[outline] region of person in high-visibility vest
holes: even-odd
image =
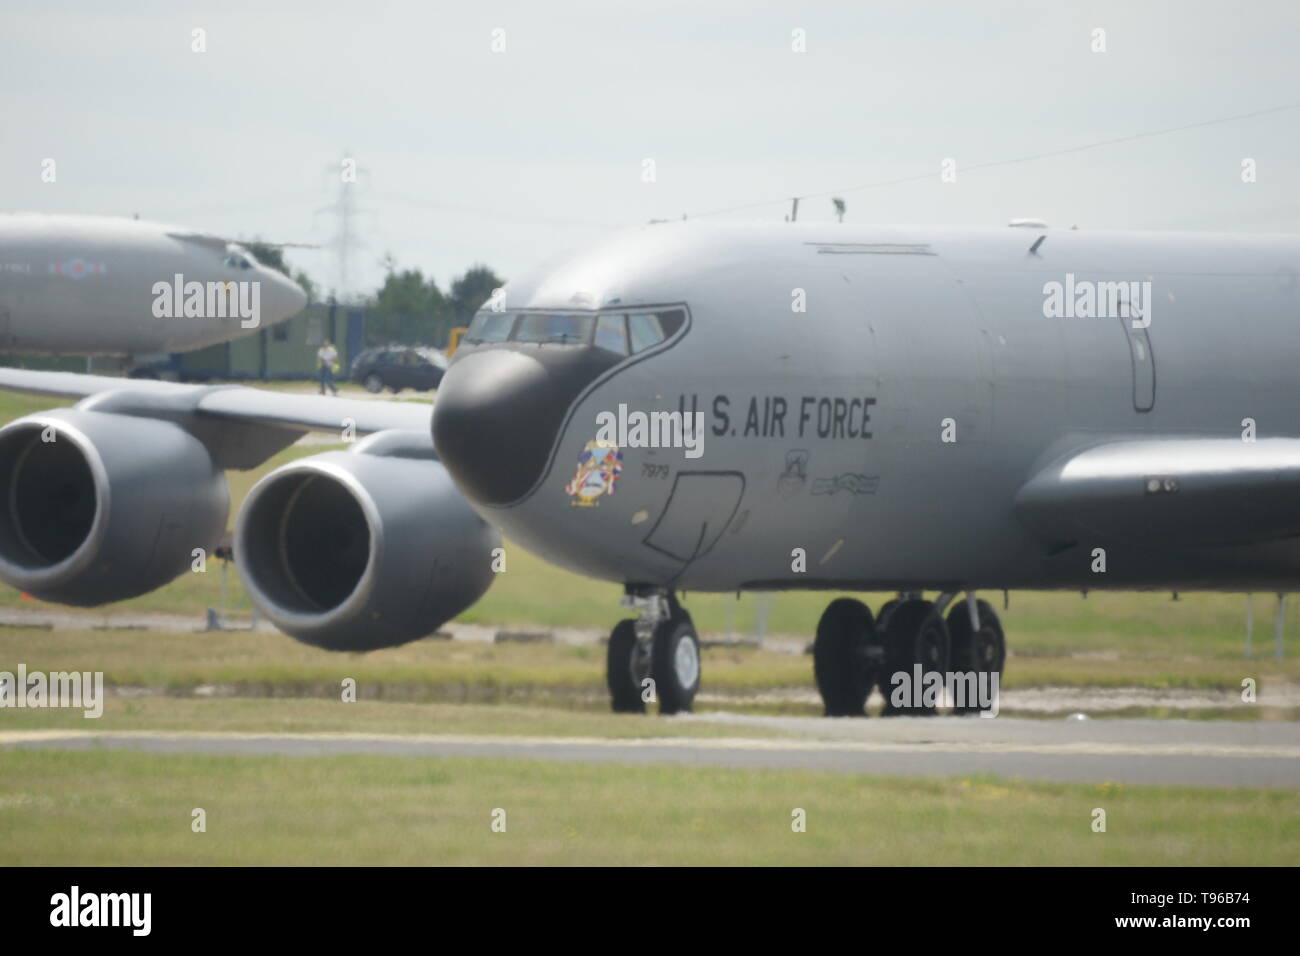
[[[326,340],[317,353],[317,359],[320,387],[320,394],[324,394],[327,386],[331,389],[334,395],[338,395],[338,389],[334,381],[334,375],[338,368],[338,351],[329,340]]]

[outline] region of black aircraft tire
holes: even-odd
[[[837,598],[827,607],[819,621],[813,647],[815,679],[824,705],[824,715],[828,717],[864,716],[865,704],[875,680],[875,674],[865,654],[868,645],[875,641],[875,625],[870,609],[860,601],[850,598]]]
[[[684,614],[659,623],[653,643],[651,675],[654,679],[660,714],[667,715],[691,711],[694,698],[700,686],[701,670],[699,641],[689,616]]]
[[[980,627],[977,633],[971,628],[968,610],[964,602],[955,605],[948,615],[947,624],[951,639],[951,670],[956,673],[998,673],[999,687],[1005,662],[1006,651],[1004,633],[996,612],[987,602],[978,599],[977,604]],[[953,707],[953,714],[978,713],[981,708],[975,706]]]
[[[892,701],[896,686],[893,676],[902,672],[907,675],[909,686],[914,683],[916,664],[920,663],[922,682],[931,673],[938,673],[941,679],[949,668],[950,652],[950,638],[944,619],[936,613],[932,602],[910,598],[898,604],[888,616],[884,634],[886,664],[879,680],[885,706],[882,715],[930,715],[938,712],[936,707],[914,706],[909,702],[906,706],[896,706]],[[925,687],[914,688],[918,700]]]
[[[612,710],[617,713],[644,713],[646,708],[642,695],[642,687],[634,663],[637,647],[634,619],[625,619],[616,625],[610,636],[607,654],[607,685],[609,689]]]

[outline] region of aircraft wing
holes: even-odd
[[[287,394],[238,385],[190,385],[150,380],[0,368],[0,388],[32,394],[82,399],[82,407],[92,410],[117,411],[160,417],[190,416],[210,426],[230,425],[275,434],[267,435],[268,447],[288,444],[307,431],[340,433],[347,427],[360,436],[393,429],[430,435],[431,405],[422,401],[407,402],[351,399],[313,395]],[[246,464],[227,459],[226,467],[255,467],[260,461]]]
[[[1244,441],[1239,438],[1172,438],[1107,442],[1061,458],[1039,472],[1017,493],[1013,507],[1018,517],[1044,540],[1055,545],[1111,539],[1182,545],[1227,545],[1300,535],[1300,439],[1279,438]]]
[[[181,232],[176,231],[166,233],[171,238],[208,247],[218,252],[224,252],[230,241],[224,238],[208,234],[193,232]]]
[[[239,240],[231,239],[206,233],[194,232],[171,231],[167,233],[170,238],[205,246],[220,252],[224,252],[228,245],[245,245]],[[306,243],[284,242],[265,242],[257,240],[258,245],[276,248],[294,248],[319,249],[319,245]]]

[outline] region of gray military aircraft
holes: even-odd
[[[72,215],[0,214],[0,352],[117,355],[131,359],[187,351],[222,342],[292,317],[306,306],[306,293],[287,276],[258,262],[249,251],[233,241],[186,228],[124,218]]]
[[[898,592],[876,613],[854,598],[833,599],[817,624],[813,667],[828,715],[861,714],[871,687],[900,672],[998,674],[1006,651],[998,615],[977,591],[1010,588],[1287,590],[1300,570],[1300,407],[1292,367],[1300,243],[1297,238],[1051,231],[1034,222],[1016,229],[886,228],[817,224],[719,225],[684,222],[635,229],[510,285],[475,317],[441,386],[432,416],[415,406],[65,375],[0,370],[0,386],[86,399],[74,408],[29,416],[0,429],[0,578],[42,597],[87,605],[154,588],[189,567],[191,548],[211,545],[224,527],[226,499],[219,469],[252,467],[308,429],[354,429],[370,436],[350,450],[305,458],[272,472],[251,491],[234,532],[237,563],[255,601],[289,634],[327,648],[367,649],[418,638],[478,598],[488,585],[497,529],[549,561],[622,585],[637,615],[613,627],[606,670],[614,710],[643,711],[651,687],[662,714],[689,709],[701,682],[698,637],[678,592],[802,589]]]

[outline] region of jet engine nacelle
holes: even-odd
[[[363,651],[402,644],[427,635],[478,600],[492,582],[492,550],[500,545],[499,535],[470,509],[433,453],[428,435],[381,432],[345,452],[330,452],[295,461],[270,473],[253,488],[239,514],[234,539],[235,562],[254,602],[278,628],[305,643],[331,650]]]
[[[0,429],[0,579],[41,599],[78,606],[93,606],[146,594],[192,568],[195,548],[210,553],[221,541],[230,504],[225,478],[202,443],[174,422],[75,408],[54,410],[18,419]]]

